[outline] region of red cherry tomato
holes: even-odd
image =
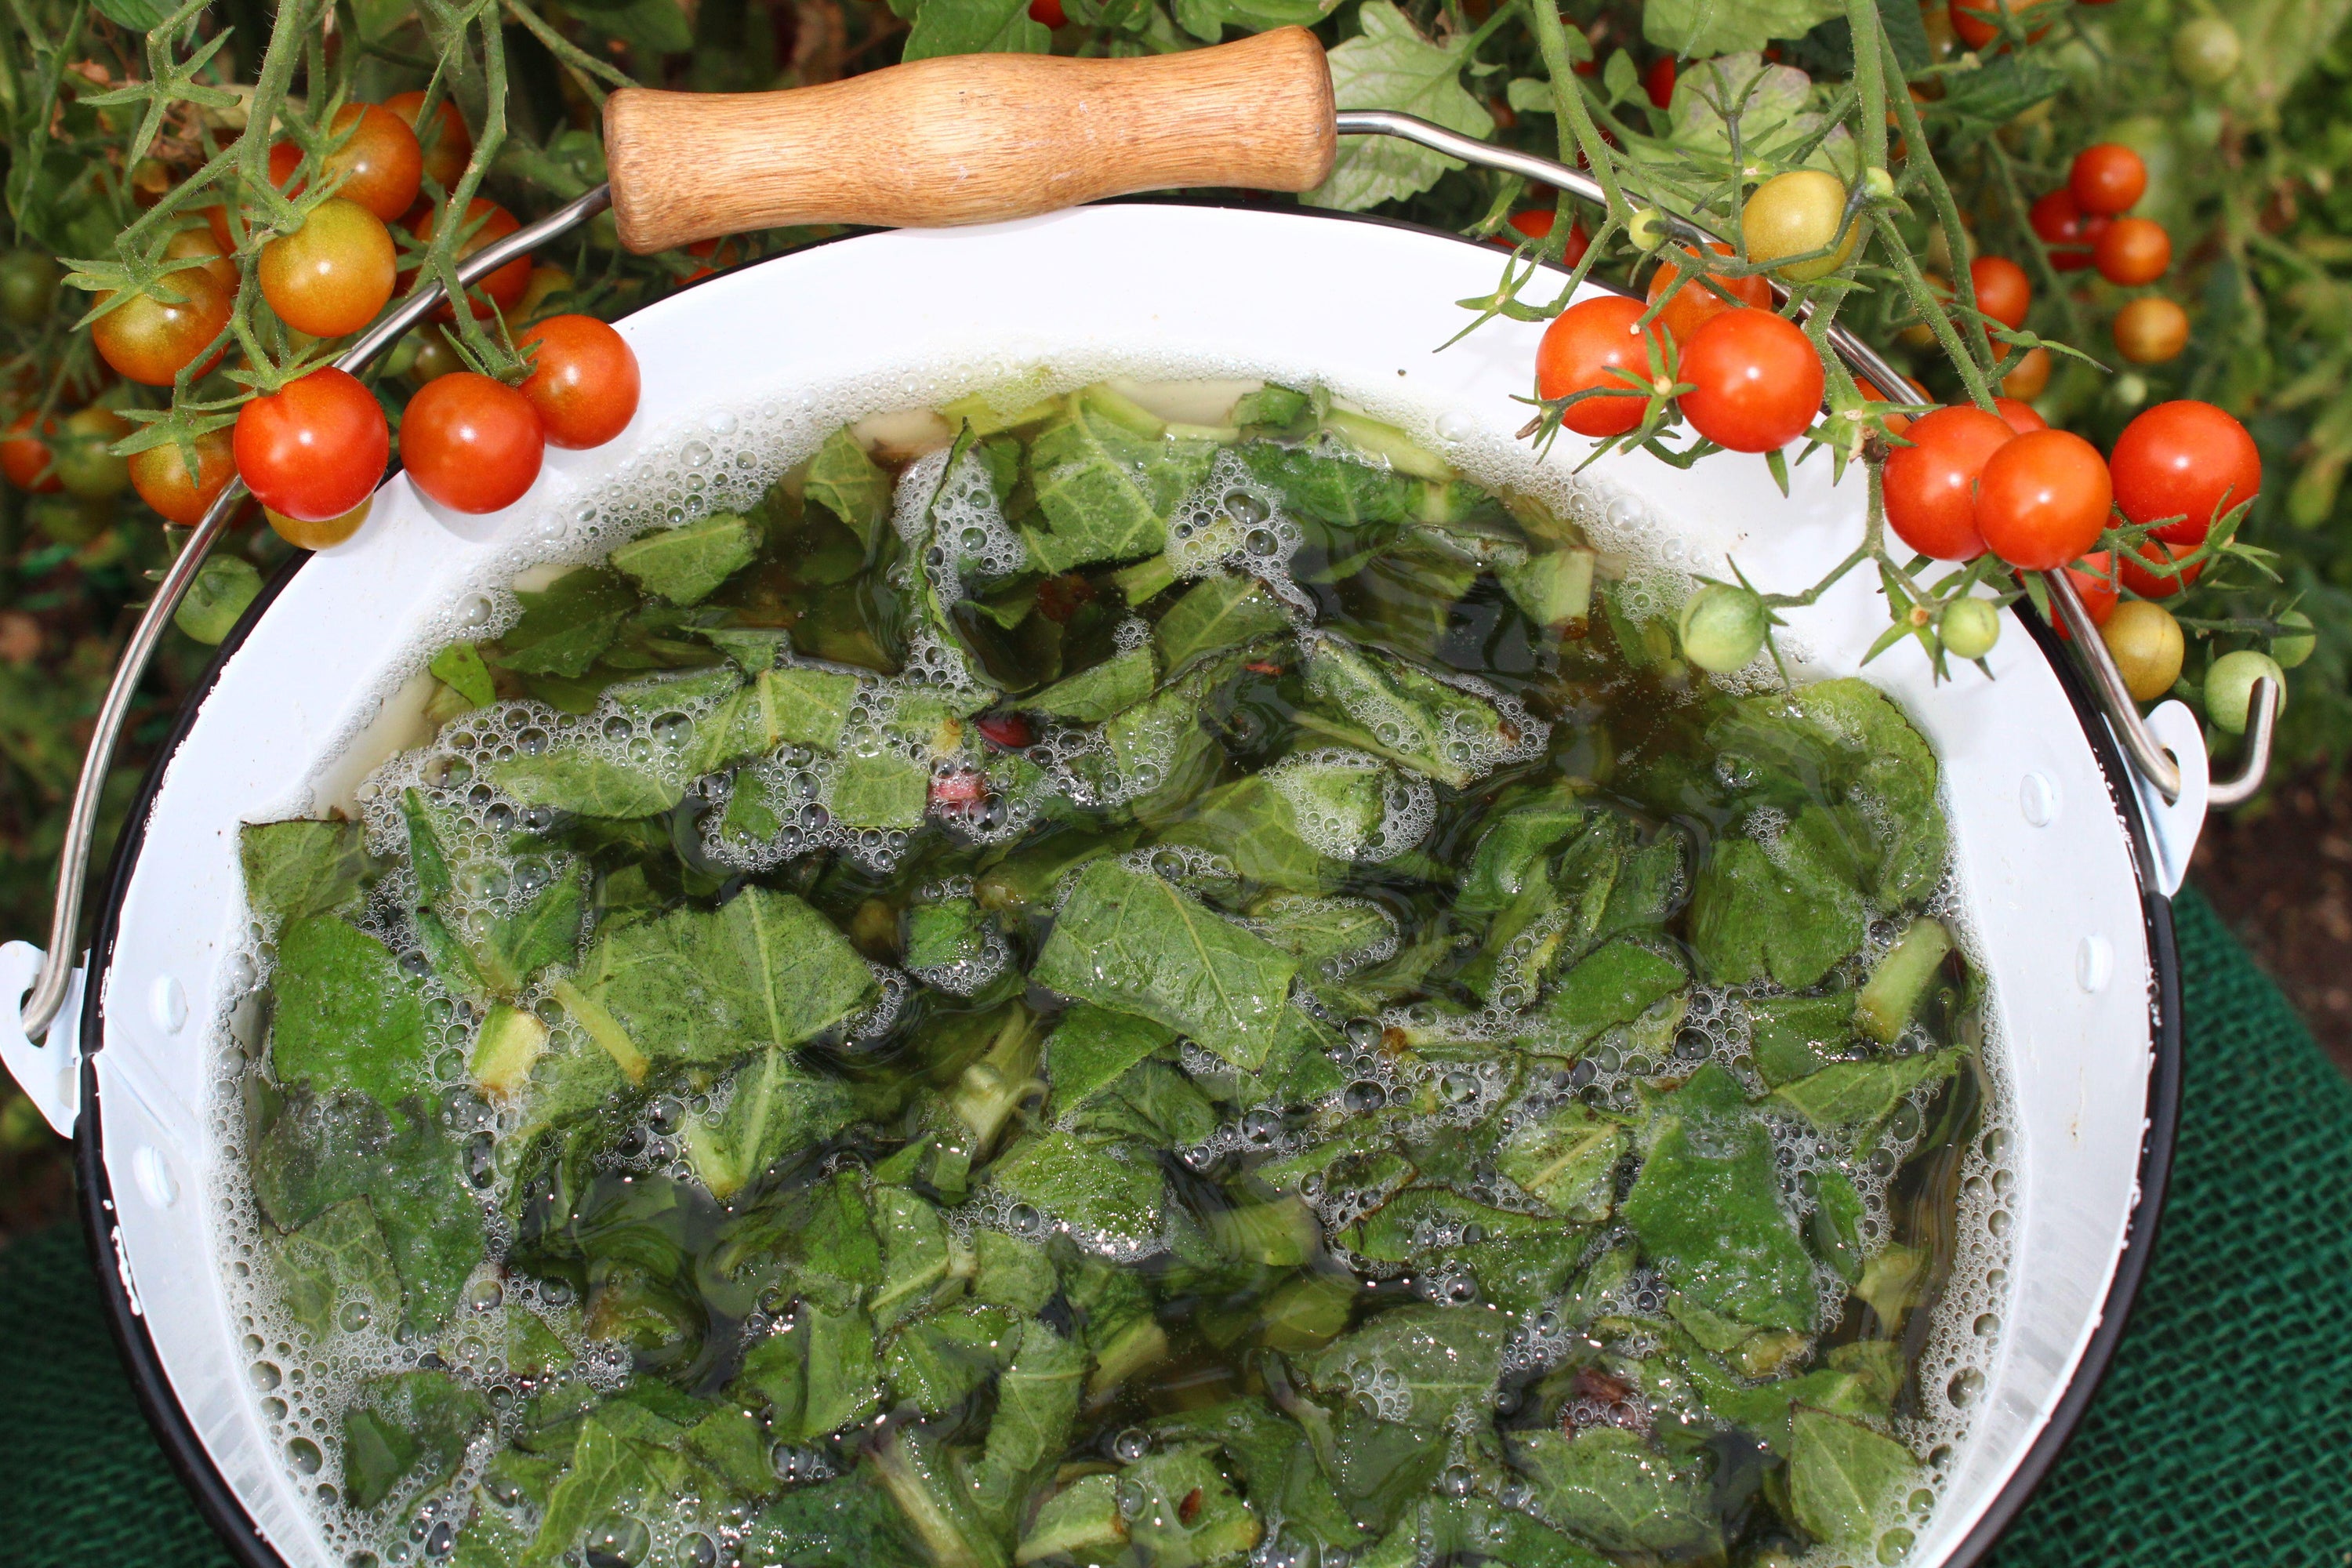
[[[1766,309],[1743,308],[1725,311],[1702,324],[1684,347],[1678,368],[1678,378],[1693,385],[1680,399],[1681,411],[1701,435],[1729,450],[1748,452],[1774,451],[1803,433],[1817,416],[1825,380],[1818,353],[1800,328]]]
[[[1628,432],[1641,424],[1652,379],[1649,346],[1662,336],[1654,329],[1644,334],[1637,325],[1646,308],[1639,301],[1617,296],[1601,296],[1578,302],[1554,320],[1545,331],[1536,357],[1539,396],[1551,400],[1598,388],[1607,391],[1568,406],[1561,425],[1574,433],[1590,437],[1612,437]],[[1639,395],[1610,395],[1605,393],[1635,390]]]
[[[1027,9],[1030,19],[1052,29],[1059,29],[1066,25],[1066,16],[1063,0],[1032,0]]]
[[[0,471],[16,487],[35,493],[52,493],[62,489],[62,481],[55,468],[52,451],[46,437],[54,437],[58,432],[58,422],[53,417],[42,420],[38,431],[35,430],[35,414],[26,411],[9,424],[0,443]]]
[[[1975,525],[1976,486],[1989,458],[2018,435],[2003,419],[1969,405],[1940,408],[1916,420],[1904,435],[1913,444],[1890,452],[1882,473],[1886,523],[1912,550],[1937,559],[1965,561],[1982,553],[1986,546]]]
[[[2192,545],[2175,545],[2152,538],[2143,542],[2135,553],[2123,555],[2117,565],[2123,584],[2143,598],[2167,598],[2186,589],[2201,573],[2206,563],[2200,561],[2181,568],[2173,563],[2197,548]]]
[[[2105,216],[2082,214],[2068,188],[2062,186],[2044,194],[2032,204],[2029,216],[2031,226],[2048,249],[2053,266],[2062,271],[2084,270],[2094,265],[2094,247],[2109,222]]]
[[[437,105],[431,130],[417,127],[417,119],[425,95],[419,89],[392,95],[383,107],[407,126],[419,140],[421,173],[436,181],[446,194],[462,175],[473,151],[473,139],[460,111],[446,96]]]
[[[137,296],[115,308],[91,324],[92,342],[108,364],[125,378],[149,385],[171,385],[178,374],[220,335],[231,317],[233,300],[201,267],[172,272],[159,286],[183,296],[177,303],[147,295]],[[225,352],[226,345],[194,374],[205,374]]]
[[[1539,240],[1549,237],[1556,224],[1556,210],[1549,207],[1530,207],[1513,214],[1508,226],[1521,237]],[[1590,246],[1590,237],[1580,222],[1572,222],[1563,250],[1561,265],[1572,269],[1580,263]],[[1517,241],[1499,235],[1495,243],[1514,249]]]
[[[2002,37],[2000,8],[1996,0],[1949,0],[1947,11],[1955,31],[1969,49],[1979,50]],[[2028,42],[2039,41],[2048,31],[2052,21],[2042,14],[2046,6],[2054,8],[2061,0],[2009,0],[2008,12],[2018,24],[2028,28]]]
[[[520,391],[473,372],[458,372],[432,380],[410,399],[403,417],[400,451],[410,480],[427,496],[456,510],[477,514],[499,510],[517,502],[530,489],[541,468],[544,432],[531,402]]]
[[[2068,188],[2079,211],[2088,215],[2111,216],[2126,211],[2145,194],[2148,171],[2138,153],[2118,143],[2105,142],[2088,147],[2075,156],[2070,169]]]
[[[2052,571],[2077,559],[2095,542],[2108,518],[2113,493],[2106,466],[2091,444],[2068,431],[2047,429],[2014,437],[1987,460],[1979,481],[1975,521],[1988,547],[2011,564],[2030,570]]]
[[[2049,427],[2046,420],[2028,403],[2008,396],[1996,396],[1994,400],[1995,409],[2002,420],[2018,435]]]
[[[596,447],[611,439],[625,428],[639,405],[640,374],[635,355],[617,331],[604,321],[583,314],[555,315],[528,329],[517,341],[518,350],[539,346],[531,373],[519,389],[539,414],[548,444],[569,450]]]
[[[1669,108],[1675,89],[1677,76],[1677,66],[1675,58],[1667,56],[1655,60],[1644,72],[1643,79],[1646,95],[1654,108],[1664,110]]]
[[[2033,292],[2026,272],[2012,260],[1997,256],[1981,256],[1970,262],[1969,273],[1979,311],[2011,329],[2021,328],[2026,318]]]
[[[2067,567],[2066,574],[2094,626],[2104,626],[2114,614],[2119,600],[2119,590],[2111,574],[2112,552],[2101,552],[2083,556],[2078,563]],[[2072,640],[2064,620],[2056,616],[2053,608],[2053,624],[2062,640]]]
[[[168,521],[189,527],[195,526],[236,473],[232,438],[228,429],[206,432],[193,440],[198,466],[192,474],[177,444],[170,442],[135,453],[129,459],[130,479],[140,498]]]
[[[270,240],[261,250],[257,273],[264,298],[285,323],[314,337],[331,338],[356,331],[367,325],[390,300],[397,272],[394,245],[382,219],[357,203],[332,196],[311,210],[299,231]]]
[[[299,148],[289,142],[281,141],[271,145],[268,157],[268,177],[271,184],[289,195],[299,195],[304,184],[294,181],[294,177],[302,162],[302,153]]]
[[[2169,268],[2172,247],[2168,234],[2160,225],[2146,217],[2126,216],[2114,219],[2098,238],[2094,249],[2094,260],[2102,278],[2122,286],[2140,286],[2155,281]]]
[[[528,254],[508,262],[470,286],[471,307],[478,320],[512,308],[521,300],[529,287],[532,264]],[[457,255],[459,260],[515,232],[520,226],[514,216],[498,204],[477,197],[468,205],[465,225],[473,231],[458,243]],[[429,207],[413,228],[418,241],[429,244],[445,212],[440,206]],[[404,291],[414,286],[415,272],[403,273],[399,285]],[[439,320],[453,321],[455,312],[446,301],[439,309]]]
[[[2111,460],[2116,504],[2132,523],[2146,525],[2171,517],[2182,520],[2158,530],[2153,538],[2191,547],[2202,542],[2216,516],[2231,510],[2259,491],[2263,476],[2260,452],[2242,425],[2217,406],[2192,399],[2156,405],[2133,419],[2116,442]]]
[[[1687,343],[1698,328],[1716,316],[1743,307],[1769,310],[1773,302],[1769,287],[1764,277],[1717,278],[1713,280],[1730,293],[1738,303],[1727,301],[1706,286],[1701,276],[1690,276],[1654,320],[1678,343]],[[1685,274],[1670,252],[1652,275],[1646,301],[1653,306]],[[1734,254],[1729,245],[1714,241],[1709,247],[1714,253],[1727,256]],[[1696,261],[1699,253],[1685,246],[1679,253]]]
[[[338,368],[321,368],[290,383],[276,394],[254,397],[239,411],[232,444],[237,473],[266,508],[306,522],[342,517],[369,499],[390,455],[387,420],[373,395],[352,376]]]

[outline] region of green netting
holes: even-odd
[[[2352,1561],[2352,1336],[2343,1328],[2352,1279],[2352,1089],[2320,1055],[2284,1002],[2193,892],[2177,903],[2188,1019],[2186,1098],[2174,1181],[2157,1256],[2112,1373],[2067,1453],[1991,1559],[1995,1568],[2167,1567],[2339,1568]],[[0,1560],[18,1568],[134,1564],[199,1568],[229,1563],[154,1447],[114,1356],[78,1234],[64,1228],[23,1240],[0,1256]]]

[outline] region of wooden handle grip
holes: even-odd
[[[803,224],[938,226],[1021,218],[1116,195],[1193,184],[1305,191],[1327,177],[1336,151],[1332,91],[1321,44],[1295,26],[1226,45],[1162,57],[1091,60],[1000,53],[928,58],[815,87],[751,94],[703,94],[623,89],[605,102],[604,122],[613,205],[623,244],[640,254],[745,230]]]

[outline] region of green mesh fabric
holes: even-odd
[[[2176,903],[2188,1019],[2185,1103],[2173,1183],[2157,1253],[2112,1372],[2065,1455],[1990,1559],[1991,1568],[2340,1568],[2352,1562],[2352,1337],[2342,1327],[2352,1273],[2352,1091],[2200,898],[2189,892]],[[0,1560],[16,1568],[89,1568],[91,1564],[207,1568],[230,1564],[155,1448],[116,1360],[78,1234],[62,1227],[0,1251]]]

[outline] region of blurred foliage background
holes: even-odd
[[[597,107],[619,83],[724,92],[824,82],[914,56],[989,48],[1095,55],[1158,54],[1301,22],[1332,46],[1343,107],[1396,107],[1549,154],[1561,146],[1529,0],[287,0],[291,15],[256,0],[164,8],[154,0],[9,0],[1,44],[0,423],[96,404],[157,420],[172,396],[110,380],[75,326],[89,298],[58,283],[55,258],[124,259],[118,237],[192,179],[235,188],[225,164],[258,101],[295,118],[308,91],[373,101],[424,87],[458,105],[478,143],[481,190],[529,222],[602,179]],[[2170,230],[2176,260],[2162,287],[2189,310],[2190,342],[2179,358],[2121,374],[2065,360],[2035,400],[2046,416],[2105,446],[2137,408],[2170,396],[2206,397],[2245,419],[2263,448],[2266,484],[2241,538],[2276,552],[2280,584],[2216,572],[2185,612],[2215,637],[2294,604],[2318,626],[2317,653],[2293,674],[2280,769],[2339,766],[2352,744],[2352,0],[2008,1],[2039,31],[2031,45],[1968,51],[1945,5],[1882,0],[1878,10],[1979,250],[2025,260],[2039,285],[2032,328],[2115,363],[2104,327],[2123,294],[2088,271],[2052,274],[2038,258],[2024,210],[2090,142],[2119,140],[2143,154],[2152,183],[2138,209]],[[0,489],[0,935],[43,940],[65,805],[117,650],[173,542],[132,494],[39,494]],[[1843,0],[1567,0],[1567,54],[1596,113],[1667,136],[1659,62],[1748,49],[1810,75],[1816,106],[1832,108],[1853,62]],[[544,255],[531,306],[619,314],[701,274],[809,243],[817,231],[780,231],[648,258],[620,251],[608,217]],[[1549,197],[1509,181],[1395,148],[1349,160],[1311,203],[1380,211],[1486,237]],[[174,632],[155,664],[110,784],[102,861],[122,807],[214,650]],[[54,1204],[64,1184],[55,1144],[20,1097],[0,1109],[0,1221]],[[1890,295],[1851,302],[1844,318],[1896,353],[1904,310]],[[226,545],[267,575],[293,552],[256,522]],[[236,386],[183,389],[178,417],[219,422]],[[378,392],[395,418],[415,341],[392,356]],[[1598,275],[1627,280],[1635,255],[1603,257]],[[274,88],[259,89],[275,36],[286,66]],[[279,335],[271,351],[298,358],[322,349]],[[1954,263],[1921,228],[1921,254],[1948,272]],[[1920,379],[1948,395],[1951,379],[1921,359]],[[2216,25],[2238,48],[2222,61]]]

